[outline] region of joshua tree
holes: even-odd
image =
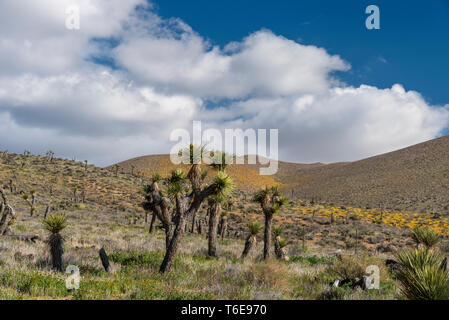
[[[221,215],[220,224],[219,233],[222,239],[223,242],[225,237],[228,228],[228,224],[227,219],[228,221],[228,217],[226,213],[224,213]]]
[[[286,202],[286,197],[282,196],[277,187],[269,188],[257,192],[254,196],[252,200],[260,204],[265,217],[264,243],[264,260],[270,258],[270,250],[272,239],[272,222],[273,216]]]
[[[51,214],[43,221],[45,229],[50,233],[47,241],[50,251],[52,263],[52,267],[56,270],[62,272],[62,258],[64,251],[64,239],[60,233],[67,225],[67,221],[65,216],[58,214]]]
[[[113,167],[115,174],[116,178],[118,176],[118,172],[120,168],[119,164],[118,166],[116,163]]]
[[[228,175],[227,177],[230,182],[230,185],[226,193],[222,193],[209,199],[209,208],[208,212],[209,216],[209,223],[208,246],[208,256],[216,256],[217,246],[217,231],[220,215],[222,208],[222,204],[226,202],[231,193],[233,189],[232,182]],[[212,159],[210,166],[217,170],[219,174],[224,174],[229,162],[229,156],[225,152],[217,151],[212,153]]]
[[[174,228],[172,222],[173,216],[170,211],[171,207],[171,203],[169,198],[160,190],[159,186],[159,182],[161,182],[162,178],[160,174],[156,173],[152,178],[152,183],[144,187],[145,200],[142,204],[142,206],[146,212],[152,212],[162,223],[166,236],[166,249],[168,249],[173,232]]]
[[[46,152],[46,157],[50,160],[48,161],[53,162],[54,156],[55,155],[53,151],[50,150]]]
[[[251,251],[254,246],[256,245],[257,241],[257,236],[260,232],[262,230],[262,226],[259,222],[255,221],[248,224],[248,228],[250,233],[246,240],[244,249],[241,258],[245,259]]]
[[[288,241],[285,239],[278,236],[275,240],[275,250],[276,256],[279,260],[283,260],[288,261],[289,259],[285,250],[285,248],[288,244]]]
[[[44,218],[45,220],[50,213],[51,213],[52,209],[53,209],[51,205],[49,203],[49,206],[48,204],[44,213]]]
[[[192,217],[192,224],[190,232],[193,233],[194,233],[195,229],[195,227],[197,224],[197,220],[200,220],[198,219],[197,218],[197,213],[194,213]],[[202,170],[201,175],[201,180],[204,181],[207,176],[208,172],[207,170]]]
[[[274,244],[276,257],[281,260],[286,260],[286,253],[284,248],[287,244],[287,242],[285,239],[281,238],[282,231],[282,227],[278,226],[277,226],[273,228],[273,233],[275,237],[275,239]]]
[[[185,230],[187,221],[198,211],[204,201],[209,197],[227,194],[232,186],[233,182],[226,174],[219,172],[213,181],[209,185],[203,186],[203,174],[199,163],[202,155],[203,149],[190,145],[190,162],[192,165],[187,175],[180,169],[173,171],[170,177],[166,179],[166,190],[161,191],[156,181],[146,187],[146,192],[145,201],[143,204],[144,209],[155,212],[158,218],[162,223],[166,233],[166,244],[167,248],[165,256],[160,268],[160,273],[169,272],[173,264],[176,253]],[[174,209],[172,214],[170,211],[172,204]]]
[[[307,234],[307,230],[303,227],[301,228],[299,228],[298,231],[299,238],[301,239],[302,243],[302,248],[304,251],[306,247],[305,244],[306,239],[305,238]]]
[[[16,185],[15,187],[14,183],[12,179],[9,180],[9,185],[10,191],[13,195],[13,192],[15,195],[16,191]]]
[[[77,193],[79,189],[79,186],[75,185],[77,186],[74,186],[73,191],[73,202],[77,203],[78,201],[78,195]]]
[[[152,212],[152,216],[151,223],[149,229],[149,233],[153,233],[154,225],[157,215],[156,208],[153,202],[153,192],[159,193],[158,183],[162,180],[162,176],[158,173],[155,173],[152,178],[153,183],[144,187],[143,191],[145,195],[145,200],[142,204],[145,211],[145,223],[149,222],[148,221],[148,216],[149,212]],[[164,220],[166,223],[163,222],[164,228],[166,231],[167,237],[166,241],[168,246],[170,223],[171,218],[170,217],[168,211],[166,212],[166,217],[160,221]],[[163,210],[162,211],[160,204],[156,207],[160,212],[161,215]],[[167,208],[163,207],[168,210],[168,206]],[[161,200],[162,202],[162,197]]]
[[[9,205],[8,198],[4,190],[0,186],[0,194],[2,202],[0,205],[0,212],[1,216],[0,225],[0,236],[3,235],[8,232],[11,220],[15,220],[15,212],[13,208]]]
[[[183,195],[177,190],[182,190],[175,187],[174,195],[175,197],[175,229],[162,264],[160,270],[163,273],[170,270],[181,239],[184,231],[187,219],[199,210],[202,202],[209,196],[218,196],[223,197],[228,194],[233,185],[233,181],[229,176],[222,172],[218,172],[213,182],[209,186],[202,187],[201,171],[199,165],[200,164],[194,164],[188,173],[187,178],[190,182],[192,192],[187,195]],[[169,183],[169,189],[172,184],[173,183]],[[175,180],[175,185],[179,183]]]
[[[33,216],[36,209],[35,207],[36,197],[36,192],[33,190],[30,191],[31,199],[31,201],[28,194],[24,194],[23,193],[22,198],[26,201],[30,208],[30,214],[31,218]]]

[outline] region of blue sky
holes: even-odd
[[[339,74],[339,77],[348,83],[357,86],[365,82],[380,88],[390,87],[395,83],[402,83],[406,90],[418,90],[429,103],[443,105],[449,102],[448,76],[449,68],[449,0],[418,1],[386,0],[365,1],[361,0],[329,1],[320,0],[308,1],[276,0],[231,0],[221,1],[199,0],[192,1],[178,0],[154,1],[158,14],[164,18],[179,17],[214,44],[223,46],[232,41],[238,41],[255,31],[266,28],[279,35],[308,44],[324,47],[331,54],[338,54],[352,65],[352,71]],[[373,3],[381,10],[381,30],[367,30],[365,26],[365,8]]]

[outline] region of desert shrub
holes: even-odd
[[[330,273],[336,276],[341,279],[348,279],[361,278],[365,273],[366,268],[357,257],[348,256],[346,255],[341,255],[331,266],[330,264],[329,269]]]
[[[345,255],[341,255],[334,259],[333,263],[329,264],[328,269],[329,274],[338,277],[340,280],[345,279],[351,279],[360,278],[364,275],[367,275],[366,270],[368,266],[378,266],[380,273],[380,281],[383,282],[388,281],[390,278],[384,261],[376,257],[368,255],[352,256]]]
[[[246,281],[251,284],[261,286],[267,286],[279,288],[287,288],[289,285],[288,281],[288,277],[289,271],[287,265],[278,262],[274,260],[270,260],[259,263],[253,264],[245,274]]]
[[[440,236],[434,231],[430,229],[419,227],[417,227],[412,230],[412,238],[415,242],[417,244],[423,244],[426,248],[430,248],[434,246],[439,242],[440,238]]]
[[[401,291],[407,299],[420,300],[444,300],[449,299],[449,279],[447,271],[439,267],[444,257],[438,252],[433,250],[421,249],[401,252],[397,254],[397,259],[401,266],[395,275],[401,284]]]

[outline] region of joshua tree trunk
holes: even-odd
[[[10,219],[15,217],[15,213],[13,208],[9,205],[8,200],[8,199],[4,190],[0,187],[0,195],[3,201],[0,206],[0,212],[1,216],[0,225],[0,235],[3,235],[9,231],[9,223]]]
[[[221,231],[220,236],[221,234],[222,241],[224,241],[225,236],[226,238],[227,228],[228,230],[227,219],[225,218],[223,218],[221,224]]]
[[[51,257],[52,261],[52,265],[55,270],[62,272],[63,268],[62,267],[62,258],[64,251],[64,240],[62,236],[58,233],[50,235],[48,242],[50,249]]]
[[[184,233],[186,223],[184,217],[180,215],[178,223],[174,231],[174,233],[169,244],[163,261],[160,268],[160,272],[163,273],[167,272],[167,271],[171,270],[172,266],[173,265],[175,256],[179,246],[180,241]]]
[[[51,213],[52,208],[51,207],[49,204],[46,208],[44,215],[44,219],[46,219],[48,214]]]
[[[203,226],[203,222],[202,219],[198,219],[197,222],[197,226],[198,234],[201,235],[202,233]]]
[[[192,218],[192,222],[191,231],[189,232],[193,233],[195,232],[195,228],[197,220],[196,213],[194,213]]]
[[[246,241],[245,245],[241,258],[244,259],[246,258],[251,251],[253,247],[254,247],[257,242],[257,239],[255,235],[249,235]]]
[[[270,258],[270,250],[272,239],[272,221],[273,215],[270,213],[265,213],[265,221],[264,240],[264,260],[266,260]]]
[[[209,226],[208,247],[208,255],[211,256],[215,257],[216,256],[217,244],[217,231],[220,213],[221,211],[221,206],[219,203],[215,203],[210,207],[209,214]]]
[[[277,236],[275,239],[274,246],[275,244],[275,253],[277,258],[281,260],[284,260],[286,255],[285,252],[281,247],[280,242],[280,236]]]
[[[152,233],[154,230],[154,226],[156,218],[156,215],[157,214],[153,213],[149,229],[149,233]]]

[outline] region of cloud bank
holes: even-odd
[[[266,30],[256,31],[240,41],[221,47],[215,46],[179,19],[163,19],[152,12],[151,4],[143,0],[78,0],[81,15],[79,31],[65,28],[65,8],[73,4],[72,0],[4,0],[0,5],[0,149],[20,152],[26,148],[37,154],[52,148],[58,156],[85,158],[99,165],[106,165],[135,156],[157,153],[168,153],[173,143],[169,141],[170,132],[177,128],[190,128],[193,120],[202,120],[205,126],[221,128],[279,128],[281,159],[298,162],[329,162],[354,160],[396,149],[437,137],[449,122],[449,106],[433,106],[428,104],[418,92],[405,90],[400,84],[384,89],[366,85],[351,87],[338,80],[338,72],[350,71],[350,64],[338,56],[329,54],[324,48],[298,43]]]

